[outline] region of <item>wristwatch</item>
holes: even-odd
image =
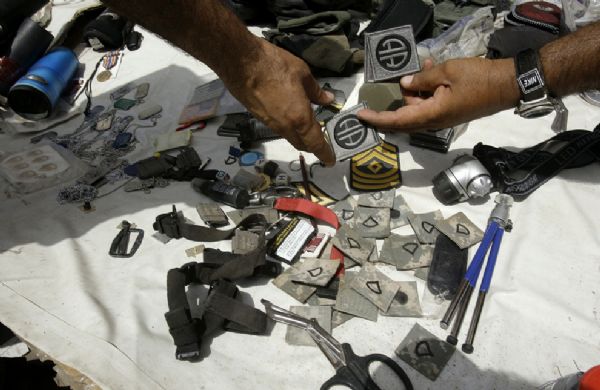
[[[533,118],[543,116],[548,114],[554,110],[554,106],[548,95],[548,93],[544,79],[543,71],[537,51],[532,49],[528,49],[518,53],[515,59],[515,63],[517,82],[520,90],[521,98],[517,107],[514,112],[524,118]]]

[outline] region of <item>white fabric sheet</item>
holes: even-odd
[[[286,345],[284,325],[277,324],[268,337],[225,333],[204,344],[205,359],[196,363],[178,362],[163,314],[167,311],[166,272],[189,261],[183,250],[197,244],[183,239],[163,244],[151,237],[154,217],[170,210],[172,203],[195,223],[201,223],[194,206],[206,199],[192,191],[187,183],[174,183],[164,189],[153,190],[150,194],[117,192],[94,202],[96,211],[86,214],[73,205],[59,206],[56,200],[57,187],[25,196],[7,192],[0,204],[0,270],[0,321],[54,359],[79,370],[105,389],[292,389],[316,389],[335,372],[318,348]],[[600,239],[599,196],[600,166],[594,165],[562,173],[512,209],[513,231],[505,235],[472,355],[457,351],[435,383],[403,364],[417,389],[530,389],[554,378],[598,364],[600,355]],[[552,136],[551,116],[526,121],[508,111],[473,122],[446,155],[409,146],[406,134],[389,135],[385,138],[399,146],[404,184],[398,191],[416,213],[440,209],[445,217],[461,211],[483,228],[494,201],[443,206],[431,195],[431,178],[460,154],[468,153],[477,142],[513,148],[527,147]],[[131,80],[147,80],[153,84],[147,100],[164,105],[163,117],[153,134],[173,130],[180,109],[194,87],[215,77],[204,65],[146,32],[141,50],[125,55],[118,79],[106,85],[94,84],[95,93],[100,95]],[[390,356],[416,322],[444,340],[447,333],[438,327],[438,318],[394,318],[381,316],[376,323],[354,318],[332,332],[340,341],[351,343],[357,354],[382,353]],[[205,129],[194,134],[192,144],[203,158],[212,157],[212,167],[224,168],[233,174],[236,168],[223,163],[232,140],[215,135],[220,120],[215,120]],[[113,259],[106,252],[123,218],[146,230],[146,237],[136,256],[130,259]],[[569,112],[569,129],[592,129],[600,120],[600,110],[575,96],[564,99]],[[267,281],[241,283],[241,288],[259,309],[261,297],[285,307],[298,303]],[[297,155],[285,141],[272,141],[260,147],[267,157],[285,164]],[[349,105],[355,104],[362,75],[355,78],[325,80],[351,94]],[[26,146],[29,136],[0,136],[2,150]],[[414,280],[413,275],[378,266],[394,280]],[[149,136],[131,157],[131,161],[150,155]],[[332,169],[329,182],[343,183],[344,167]],[[70,132],[81,122],[78,118],[60,127],[58,131]],[[210,246],[228,250],[227,241]],[[54,18],[69,6],[55,7]],[[403,235],[411,232],[408,226],[396,231]],[[425,287],[417,280],[421,293]]]

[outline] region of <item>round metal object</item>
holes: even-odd
[[[600,90],[590,90],[579,94],[581,95],[580,96],[580,97],[587,102],[593,105],[598,106],[600,107]]]

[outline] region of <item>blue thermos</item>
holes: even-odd
[[[19,79],[10,90],[8,94],[8,103],[14,112],[27,119],[38,120],[46,118],[50,116],[58,100],[77,70],[79,63],[75,53],[67,48],[59,47],[52,50],[39,60],[27,71],[26,75]]]

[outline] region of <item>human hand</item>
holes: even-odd
[[[383,131],[387,130],[414,131],[447,128],[515,106],[519,100],[519,92],[516,80],[513,59],[491,60],[480,58],[464,58],[466,59],[450,60],[435,67],[431,60],[426,60],[422,71],[413,75],[403,77],[400,81],[406,105],[394,111],[376,112],[372,110],[363,110],[358,113],[359,118]]]
[[[333,150],[325,140],[320,126],[316,120],[310,102],[323,105],[333,102],[334,96],[321,88],[304,62],[291,54],[259,38],[257,53],[254,57],[256,60],[250,63],[246,62],[244,66],[236,72],[227,72],[221,77],[231,93],[258,119],[264,123],[270,128],[285,138],[297,149],[313,153],[326,165],[332,165],[336,162]]]

